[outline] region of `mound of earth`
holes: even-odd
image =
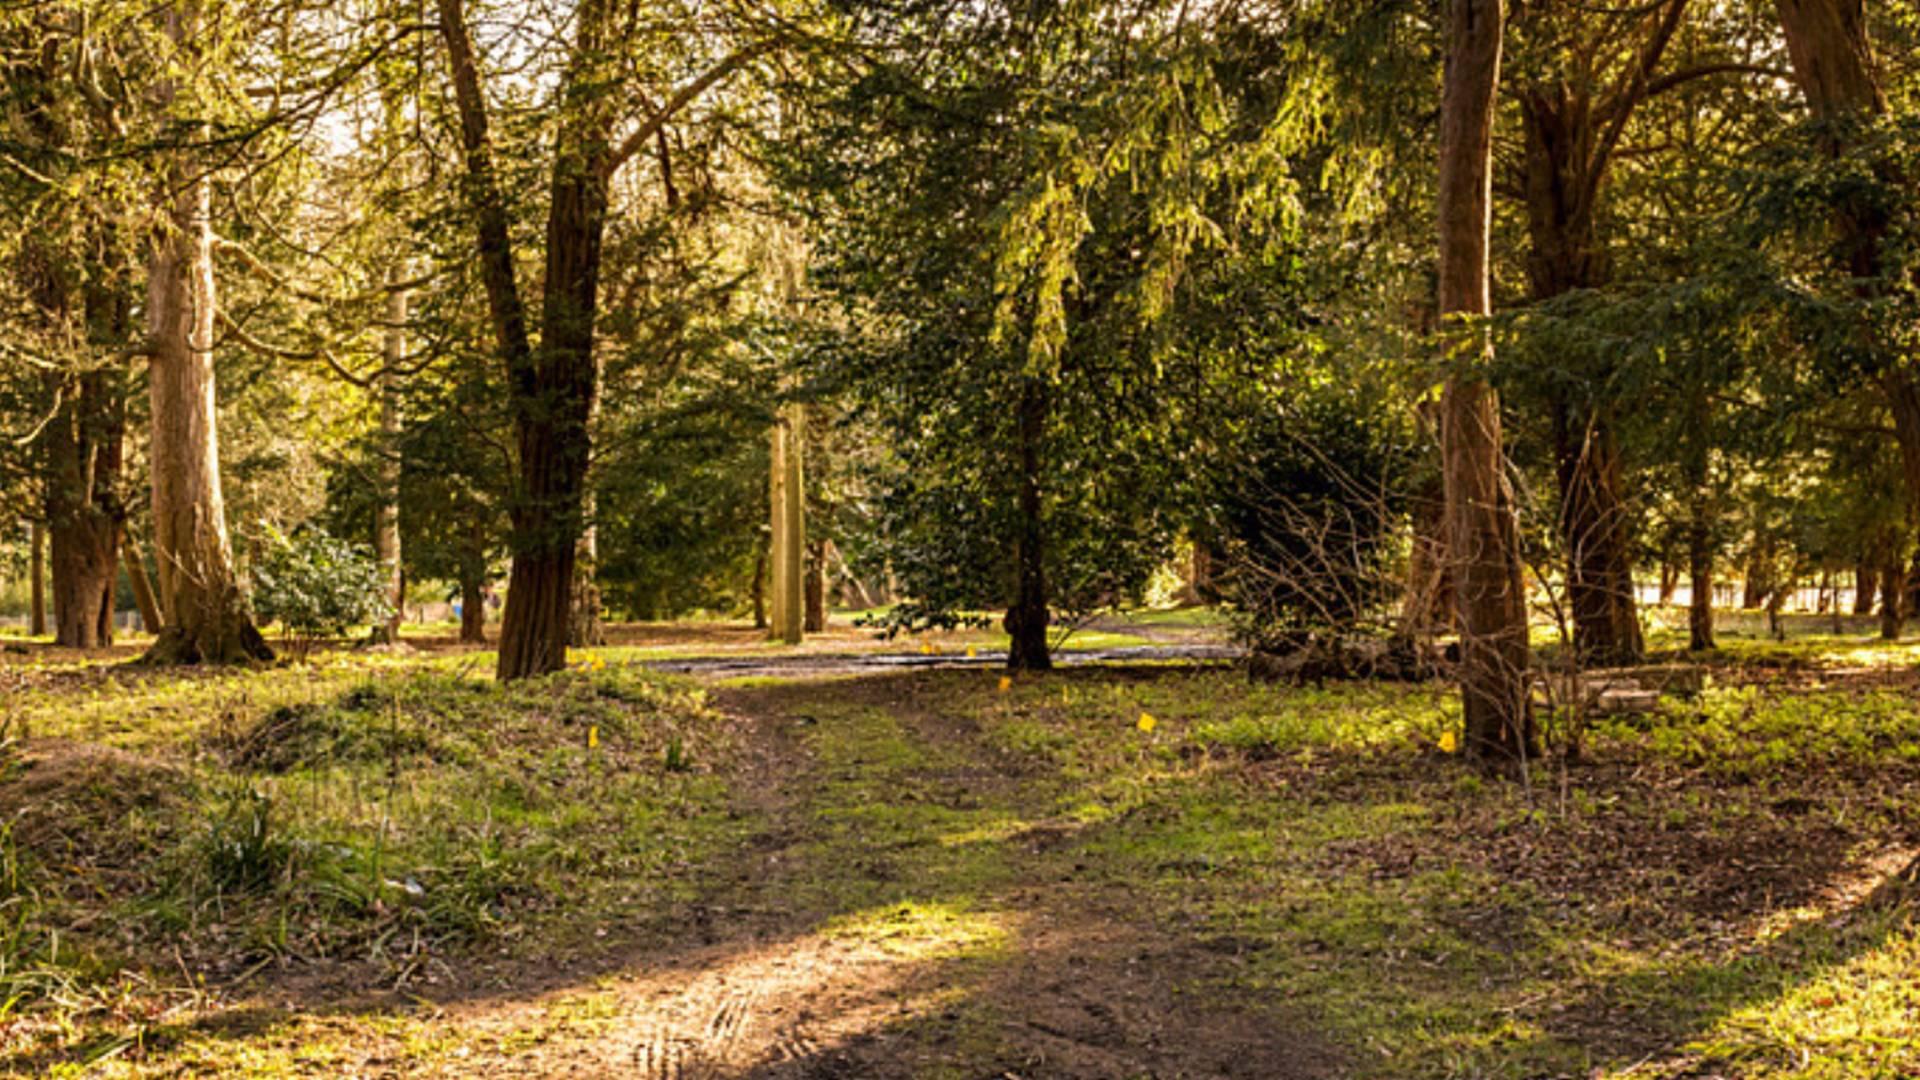
[[[0,807],[11,808],[4,820],[18,849],[41,867],[67,870],[53,879],[75,881],[74,869],[88,868],[112,874],[139,864],[156,833],[164,830],[180,794],[185,774],[178,767],[113,748],[59,738],[29,741],[0,771]]]

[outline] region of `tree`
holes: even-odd
[[[676,115],[752,58],[757,49],[745,46],[725,55],[657,102],[639,92],[643,119],[616,144],[622,74],[621,49],[640,33],[639,13],[606,0],[587,0],[574,11],[572,37],[556,91],[557,119],[550,162],[540,332],[537,345],[530,328],[510,235],[510,206],[497,176],[481,62],[471,37],[463,0],[438,0],[440,28],[457,106],[460,142],[466,165],[463,189],[475,233],[476,249],[514,419],[518,480],[510,508],[513,559],[496,675],[504,681],[551,672],[564,668],[578,540],[582,527],[582,493],[591,451],[590,423],[598,381],[593,349],[609,191],[614,174]]]
[[[1887,261],[1885,248],[1897,216],[1913,216],[1912,177],[1890,159],[1877,158],[1869,132],[1887,117],[1888,105],[1869,33],[1866,8],[1862,0],[1778,0],[1777,9],[1796,79],[1817,124],[1817,142],[1828,158],[1837,161],[1855,150],[1869,156],[1855,164],[1859,174],[1841,176],[1833,191],[1832,228],[1838,239],[1832,254],[1846,285],[1862,302],[1853,331],[1855,346],[1873,356],[1878,385],[1891,412],[1904,467],[1909,534],[1920,522],[1920,378],[1899,354],[1899,329],[1877,324],[1870,310],[1875,300],[1884,299],[1896,284],[1886,278],[1899,260]],[[1904,580],[1904,574],[1891,565],[1882,572]],[[1890,198],[1884,193],[1889,189],[1901,194]]]
[[[1459,672],[1464,708],[1466,753],[1483,761],[1521,766],[1536,753],[1528,683],[1529,651],[1527,610],[1512,495],[1505,477],[1498,392],[1471,370],[1492,352],[1482,323],[1490,314],[1491,141],[1501,60],[1504,19],[1503,0],[1449,0],[1447,23],[1447,63],[1442,97],[1438,208],[1439,238],[1439,311],[1452,321],[1445,336],[1451,364],[1440,406],[1448,527],[1448,556],[1459,614],[1461,654]]]
[[[38,415],[31,442],[37,452],[56,644],[92,649],[112,642],[112,599],[120,530],[127,511],[121,498],[122,446],[126,423],[126,354],[132,338],[125,212],[115,174],[88,176],[85,162],[107,145],[117,120],[111,104],[98,104],[79,92],[70,74],[92,60],[96,48],[76,13],[55,8],[28,13],[1,29],[10,39],[24,33],[32,44],[16,53],[24,60],[9,67],[7,138],[23,160],[14,170],[8,199],[36,225],[7,242],[25,304],[11,313],[9,334],[28,354],[28,394]]]
[[[400,522],[401,472],[399,453],[402,430],[400,370],[406,360],[406,328],[409,310],[409,291],[401,286],[399,268],[389,268],[387,301],[383,334],[383,366],[377,380],[380,436],[378,479],[381,495],[374,526],[374,555],[385,579],[387,619],[373,627],[370,634],[375,641],[397,644],[404,615],[405,581]]]
[[[1527,245],[1525,271],[1532,303],[1544,304],[1572,292],[1605,288],[1615,275],[1613,245],[1603,231],[1620,156],[1672,155],[1681,142],[1632,138],[1649,103],[1703,79],[1769,71],[1739,50],[1736,35],[1713,36],[1711,46],[1681,50],[1674,42],[1689,18],[1731,20],[1689,0],[1661,0],[1653,4],[1614,8],[1565,3],[1530,4],[1516,21],[1520,46],[1511,74],[1523,145],[1505,188],[1523,206]],[[1601,665],[1635,663],[1644,651],[1635,609],[1630,515],[1625,496],[1627,461],[1618,437],[1621,372],[1615,356],[1604,351],[1584,357],[1578,351],[1542,358],[1555,370],[1538,376],[1547,407],[1555,476],[1559,490],[1558,519],[1577,654]]]
[[[1297,298],[1287,293],[1299,176],[1292,155],[1310,142],[1316,105],[1289,94],[1288,50],[1274,26],[1229,8],[1186,20],[1175,5],[1150,5],[1118,14],[997,4],[961,13],[862,9],[852,34],[862,42],[860,74],[819,99],[798,135],[770,152],[822,222],[814,282],[840,302],[846,334],[817,357],[817,381],[847,391],[858,419],[885,433],[885,458],[870,473],[876,524],[857,561],[896,574],[908,599],[890,610],[895,627],[950,626],[1000,609],[1014,671],[1050,667],[1054,628],[1135,596],[1192,519],[1207,373],[1243,355],[1213,345],[1210,330],[1234,322],[1264,331],[1268,308],[1213,305],[1205,281],[1215,263],[1231,262],[1261,284],[1245,289],[1298,321]],[[1237,378],[1270,379],[1273,371],[1250,363]]]
[[[222,490],[214,365],[218,307],[212,223],[212,165],[195,146],[206,138],[207,125],[185,83],[198,56],[197,37],[206,30],[197,8],[178,3],[164,10],[165,38],[175,47],[174,66],[157,81],[154,92],[165,114],[187,137],[163,159],[158,196],[161,221],[148,252],[147,342],[151,425],[150,458],[155,549],[165,607],[172,617],[146,656],[149,661],[164,663],[220,663],[270,659],[273,653],[256,629],[235,570]]]

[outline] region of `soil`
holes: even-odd
[[[1238,962],[1237,949],[1143,912],[1127,885],[1074,874],[1073,851],[1043,824],[1011,839],[1010,875],[976,903],[1010,916],[1004,945],[988,954],[918,953],[887,937],[835,931],[835,910],[797,898],[802,877],[843,872],[886,883],[891,869],[883,851],[842,869],[817,865],[821,825],[811,798],[830,779],[801,736],[825,706],[887,709],[932,764],[910,770],[915,800],[954,807],[1029,798],[1039,779],[989,745],[971,719],[941,713],[932,680],[906,674],[714,691],[716,704],[738,721],[748,741],[734,786],[740,814],[764,825],[716,876],[724,883],[669,914],[635,912],[631,926],[610,922],[592,953],[459,964],[439,990],[355,994],[350,970],[265,972],[194,1025],[204,1034],[243,1041],[296,1014],[333,1018],[353,1035],[350,1059],[332,1062],[330,1076],[633,1077],[642,1080],[832,1080],[937,1077],[1093,1080],[1118,1077],[1295,1079],[1344,1075],[1341,1056],[1302,1017],[1214,989]],[[363,1031],[361,1016],[422,1011],[461,1046],[424,1066],[391,1039]],[[924,884],[905,877],[894,882],[901,898],[919,896]],[[902,842],[920,851],[931,837]]]
[[[912,738],[940,747],[942,767],[914,772],[917,798],[954,807],[1019,794],[1017,762],[1001,769],[971,722],[940,714],[910,675],[717,692],[718,705],[745,721],[754,743],[748,774],[739,783],[742,810],[769,821],[753,852],[763,872],[732,895],[695,905],[640,941],[561,971],[511,973],[514,994],[446,1001],[446,1019],[487,1043],[486,1035],[530,1030],[585,982],[603,996],[606,1023],[591,1038],[570,1033],[509,1052],[478,1053],[432,1071],[439,1076],[625,1076],[656,1080],[735,1077],[780,1080],[946,1076],[1074,1080],[1117,1077],[1257,1077],[1281,1080],[1341,1075],[1339,1055],[1296,1016],[1234,1004],[1206,989],[1236,961],[1219,943],[1179,934],[1144,917],[1125,888],[1063,878],[1057,858],[1021,859],[1015,877],[990,899],[1019,915],[1008,950],[989,959],[905,955],[890,942],[824,931],[829,912],[783,904],[782,881],[812,840],[806,793],[819,779],[793,735],[824,699],[892,709]],[[1018,839],[1038,851],[1049,845],[1044,829]],[[849,870],[886,874],[884,858]]]

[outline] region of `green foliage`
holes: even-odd
[[[1257,647],[1284,651],[1300,647],[1313,637],[1347,635],[1384,621],[1382,608],[1399,594],[1410,480],[1419,449],[1379,404],[1327,387],[1253,418],[1239,439],[1230,442],[1213,474],[1214,541],[1226,557],[1217,586],[1236,612],[1236,635]]]
[[[819,277],[856,330],[810,354],[816,385],[846,392],[884,443],[864,480],[873,497],[871,526],[853,538],[863,565],[895,573],[911,600],[892,610],[896,625],[952,625],[970,612],[1009,606],[1018,589],[1017,544],[1039,546],[1049,606],[1069,620],[1136,597],[1195,512],[1196,435],[1214,423],[1214,381],[1258,379],[1291,337],[1266,331],[1299,324],[1295,263],[1286,257],[1297,225],[1298,186],[1290,155],[1308,140],[1314,109],[1252,72],[1274,43],[1228,16],[1154,51],[1089,10],[987,8],[956,18],[859,11],[899,57],[936,49],[945,63],[879,63],[816,109],[802,134],[773,149],[785,177],[823,211]],[[1262,361],[1236,367],[1249,336]]]
[[[339,540],[316,528],[306,528],[287,536],[271,530],[265,550],[257,553],[252,565],[254,606],[263,619],[278,621],[287,637],[303,655],[319,638],[343,634],[349,627],[378,622],[392,613],[382,569],[366,548]]]
[[[272,798],[246,783],[234,784],[223,797],[202,838],[200,851],[207,882],[216,892],[259,892],[275,884],[287,871],[294,847],[272,831]]]

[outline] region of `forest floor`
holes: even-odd
[[[759,648],[718,628],[589,651],[567,675],[498,689],[482,652],[324,653],[309,664],[213,673],[159,671],[34,649],[0,655],[0,901],[0,1075],[575,1076],[821,1078],[1920,1076],[1920,890],[1902,876],[1920,852],[1920,648],[1840,635],[1780,644],[1732,639],[1701,698],[1587,726],[1580,761],[1546,760],[1527,785],[1483,779],[1442,750],[1457,707],[1442,685],[1249,686],[1239,671],[1177,664],[1098,665],[1011,680],[968,666],[826,676],[662,676],[647,663]]]

